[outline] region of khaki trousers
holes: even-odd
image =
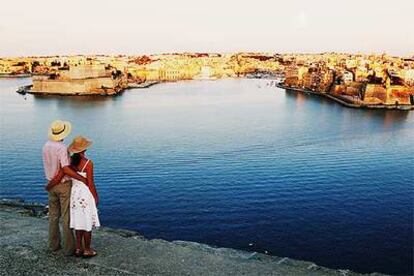
[[[62,218],[63,242],[64,255],[71,255],[74,253],[75,245],[75,241],[73,233],[70,227],[70,202],[71,188],[72,184],[70,180],[69,181],[65,181],[53,187],[49,192],[49,248],[53,251],[60,249],[61,238],[59,226],[59,219]]]

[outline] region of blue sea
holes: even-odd
[[[1,79],[0,84],[0,198],[22,198],[28,201],[47,202],[47,196],[43,189],[45,182],[40,151],[47,138],[48,125],[55,119],[70,120],[73,125],[72,135],[64,142],[69,143],[75,135],[81,134],[93,140],[93,145],[87,154],[95,163],[95,181],[100,197],[100,219],[104,226],[136,230],[149,238],[194,241],[220,247],[228,247],[311,261],[327,267],[348,269],[360,272],[377,272],[406,275],[413,273],[414,175],[414,112],[349,109],[323,98],[291,92],[268,86],[264,80],[231,80],[182,82],[159,84],[147,89],[134,89],[114,97],[69,97],[21,95],[14,93],[18,86],[30,83],[30,79]]]

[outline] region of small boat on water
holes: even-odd
[[[27,86],[22,86],[18,88],[16,92],[22,95],[26,95],[28,90],[33,86],[31,85],[25,85]]]

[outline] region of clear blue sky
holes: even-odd
[[[385,53],[403,56],[414,55],[414,0],[345,0],[341,1],[317,0],[291,0],[287,1],[257,0],[253,1],[217,0],[200,1],[194,0],[161,1],[157,0],[140,1],[128,0],[75,0],[67,1],[45,0],[14,0],[3,1],[0,11],[0,56],[44,55],[51,54],[91,54],[95,53],[112,54],[132,54],[195,51],[220,52],[247,51],[291,52],[314,52],[333,51],[342,52]]]

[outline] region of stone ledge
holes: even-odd
[[[93,246],[98,250],[98,256],[91,259],[86,259],[71,257],[65,257],[62,252],[50,253],[47,248],[48,224],[46,218],[40,218],[37,214],[21,212],[32,206],[40,206],[36,204],[30,204],[22,202],[0,201],[0,264],[0,272],[6,272],[6,275],[166,275],[292,275],[345,275],[349,276],[362,275],[346,270],[334,270],[322,267],[310,262],[300,261],[253,252],[249,252],[226,248],[217,248],[193,242],[182,241],[148,240],[135,231],[113,229],[104,227],[94,231],[93,236]],[[372,276],[381,274],[373,273]]]

